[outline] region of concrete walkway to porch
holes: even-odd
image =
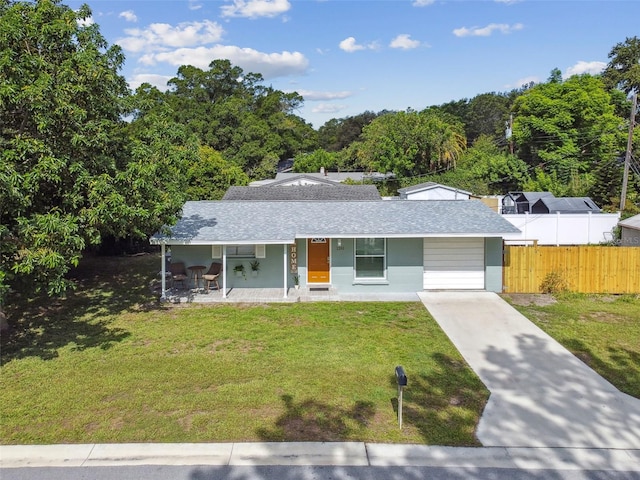
[[[226,298],[223,298],[221,291],[213,290],[206,292],[202,289],[194,290],[167,290],[166,301],[174,303],[286,303],[321,301],[402,301],[420,301],[417,292],[399,293],[384,293],[362,294],[338,292],[332,289],[317,289],[301,287],[301,289],[289,288],[285,299],[283,288],[232,288],[227,290]]]

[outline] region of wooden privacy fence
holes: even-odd
[[[556,276],[565,281],[569,291],[584,293],[609,293],[613,294],[640,293],[640,247],[600,246],[568,246],[564,247],[548,246],[524,246],[504,245],[503,279],[504,293],[540,293],[542,283],[548,275]]]

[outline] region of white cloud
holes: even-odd
[[[436,0],[415,0],[412,4],[413,6],[418,7],[422,7],[431,5],[436,2],[434,1]]]
[[[203,5],[200,3],[198,3],[194,0],[189,0],[188,6],[189,10],[191,10],[193,11],[201,9]]]
[[[523,24],[517,23],[512,25],[492,23],[484,27],[470,27],[472,28],[463,27],[453,30],[453,34],[458,37],[477,36],[489,36],[497,31],[503,34],[508,34],[520,30],[524,28]]]
[[[77,20],[77,24],[81,27],[86,27],[94,24],[95,22],[92,16],[86,18]]]
[[[208,20],[204,20],[200,22],[184,22],[175,27],[169,24],[163,23],[155,23],[150,25],[145,29],[126,29],[125,33],[129,36],[118,39],[115,41],[124,49],[133,52],[154,51],[166,49],[168,47],[185,47],[212,43],[220,40],[224,31],[222,27],[216,23]]]
[[[162,91],[166,91],[168,88],[167,82],[173,77],[169,76],[156,74],[134,74],[128,81],[130,88],[134,90],[144,83],[148,83]]]
[[[346,105],[330,104],[319,104],[312,108],[312,113],[333,114],[341,111],[346,109],[347,107]]]
[[[507,5],[515,4],[520,2],[524,0],[493,0],[497,3],[503,3]]]
[[[360,50],[364,50],[366,47],[362,45],[358,45],[354,37],[348,37],[340,42],[339,44],[339,48],[347,52],[354,52]]]
[[[148,65],[154,65],[160,62],[176,66],[187,65],[192,65],[205,70],[214,59],[228,59],[232,64],[240,67],[246,72],[257,72],[262,74],[265,79],[283,76],[301,74],[308,69],[308,61],[304,55],[298,52],[265,53],[252,49],[233,46],[216,45],[212,47],[182,48],[171,51],[165,51],[146,54],[139,59],[140,63]]]
[[[299,94],[304,97],[305,101],[317,101],[332,100],[350,98],[353,94],[353,92],[349,91],[334,92],[322,91],[298,90],[294,90]]]
[[[355,37],[349,37],[339,42],[339,48],[347,52],[351,53],[356,51],[368,49],[375,50],[379,48],[379,44],[376,42],[372,42],[367,45],[362,45],[357,43]]]
[[[412,40],[409,34],[400,34],[394,38],[391,42],[389,46],[392,48],[398,48],[407,50],[416,48],[420,46],[420,42],[416,40]]]
[[[233,5],[226,5],[221,7],[222,17],[243,17],[255,19],[261,17],[275,17],[289,10],[292,7],[288,0],[233,0]]]
[[[574,75],[578,75],[587,73],[593,75],[601,73],[607,65],[605,62],[597,61],[585,62],[587,61],[578,61],[576,64],[568,68],[565,73],[564,77],[566,78],[570,77]]]
[[[504,85],[506,89],[518,89],[522,87],[531,83],[539,83],[540,81],[539,77],[535,76],[529,76],[517,80],[511,84]]]
[[[122,11],[118,16],[119,18],[123,18],[127,21],[136,23],[138,19],[133,10]]]

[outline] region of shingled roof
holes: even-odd
[[[266,201],[284,200],[293,201],[332,200],[380,200],[381,197],[375,185],[348,185],[335,184],[331,185],[310,185],[300,186],[296,185],[286,186],[238,187],[230,187],[225,194],[222,200],[243,200]]]
[[[229,201],[194,201],[185,203],[182,217],[175,226],[154,235],[150,240],[152,244],[255,244],[293,243],[298,238],[324,237],[328,238],[355,237],[419,238],[424,237],[500,237],[504,234],[520,232],[517,228],[478,200],[352,201]]]

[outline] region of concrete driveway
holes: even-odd
[[[489,400],[479,424],[477,436],[484,446],[636,449],[640,447],[640,401],[621,392],[513,308],[496,294],[488,292],[422,292],[417,295],[491,393]]]

